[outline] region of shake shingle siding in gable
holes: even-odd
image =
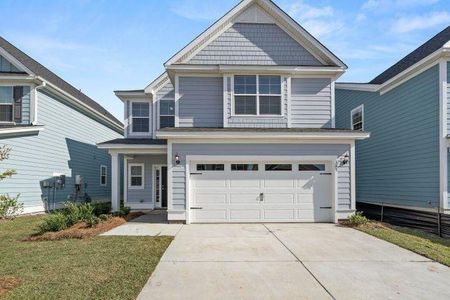
[[[188,62],[190,64],[232,64],[255,65],[289,65],[318,66],[322,65],[316,58],[278,26],[274,24],[262,24],[236,23],[203,49]]]
[[[381,96],[378,92],[368,92],[336,89],[336,128],[350,128],[350,111],[364,103],[364,129],[372,134],[370,138],[356,143],[356,196],[358,202],[370,202],[430,208],[435,208],[438,204],[439,196],[439,81],[438,67],[435,66]]]

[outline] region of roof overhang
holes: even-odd
[[[211,139],[246,139],[244,140],[253,139],[257,140],[272,139],[294,139],[303,140],[301,139],[310,140],[335,140],[339,139],[344,140],[362,140],[370,137],[370,133],[366,132],[346,131],[340,132],[336,131],[324,132],[300,132],[280,130],[272,130],[268,132],[264,131],[254,131],[250,130],[246,131],[222,130],[195,130],[185,131],[181,130],[161,131],[162,130],[156,132],[157,138],[166,139],[202,139],[206,140]]]
[[[44,126],[30,126],[22,127],[18,126],[16,127],[0,128],[0,138],[22,135],[31,135],[38,134],[39,132],[44,130]]]
[[[152,95],[150,94],[148,94],[143,90],[139,91],[114,91],[114,93],[120,100],[124,102],[131,99],[147,99],[151,100],[152,99]]]
[[[378,92],[382,94],[386,93],[391,90],[408,80],[427,70],[437,64],[441,58],[450,59],[450,44],[448,43],[443,47],[439,49],[423,59],[397,75],[382,84],[376,85],[377,84],[355,83],[336,83],[336,88],[339,89],[352,90],[363,91]]]
[[[140,145],[120,144],[116,144],[118,143],[111,144],[105,143],[96,144],[99,149],[110,149],[108,150],[116,149],[136,149],[145,150],[143,149],[152,150],[162,150],[167,149],[167,145]]]

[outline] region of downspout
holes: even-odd
[[[33,118],[32,125],[38,125],[38,89],[44,88],[46,86],[46,82],[45,81],[41,81],[41,83],[35,87],[34,100],[34,105]]]

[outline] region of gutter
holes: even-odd
[[[0,137],[4,136],[15,135],[13,134],[32,133],[39,132],[44,130],[44,127],[42,126],[31,126],[27,127],[15,127],[0,129]]]

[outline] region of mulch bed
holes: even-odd
[[[21,281],[20,279],[15,277],[8,276],[6,277],[0,277],[0,297],[7,293],[7,292],[20,285]]]
[[[47,232],[43,234],[36,234],[26,238],[22,241],[50,241],[66,239],[80,239],[91,238],[108,231],[144,214],[145,213],[139,212],[132,212],[124,217],[113,217],[105,221],[100,222],[100,223],[93,227],[89,227],[86,223],[79,223],[72,226],[64,230],[56,232]]]

